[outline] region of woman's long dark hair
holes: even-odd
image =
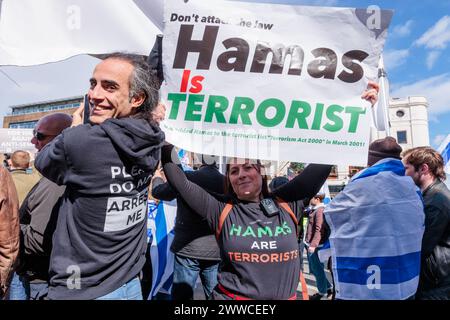
[[[270,197],[269,196],[269,192],[268,185],[267,176],[262,174],[261,168],[263,167],[260,161],[261,160],[256,160],[256,163],[251,163],[260,174],[262,178],[262,184],[261,193],[263,197],[264,198]],[[226,166],[225,179],[225,184],[224,189],[225,195],[232,197],[237,199],[237,196],[231,184],[229,176],[231,164],[227,162]]]

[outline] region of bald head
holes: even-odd
[[[60,134],[63,130],[71,126],[72,121],[72,117],[70,115],[63,113],[53,113],[55,114],[50,114],[45,116],[38,121],[37,125],[45,126],[47,130],[51,133],[56,135]]]
[[[11,162],[13,169],[27,169],[29,166],[30,160],[30,156],[28,152],[21,150],[19,150],[14,152],[11,156]]]
[[[65,129],[71,126],[72,122],[72,118],[70,115],[63,113],[53,113],[45,116],[38,121],[34,129],[35,133],[31,141],[39,151],[48,143],[51,141]]]

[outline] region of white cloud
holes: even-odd
[[[439,20],[434,26],[429,29],[417,40],[416,40],[415,44],[420,46],[424,46],[429,49],[445,49],[450,41],[450,16],[445,16]]]
[[[390,50],[383,53],[383,57],[384,63],[386,67],[386,70],[391,70],[405,63],[407,58],[409,55],[409,49],[405,49],[401,50]]]
[[[436,135],[433,140],[433,144],[437,146],[438,146],[443,142],[446,137],[446,135],[440,134],[438,135]]]
[[[435,63],[441,54],[441,52],[439,51],[430,51],[427,56],[426,63],[427,67],[429,70],[432,69]]]
[[[403,37],[408,36],[411,32],[411,28],[413,24],[413,20],[409,20],[403,25],[398,25],[394,27],[392,32],[392,36],[397,37]]]
[[[450,91],[450,73],[447,73],[432,77],[413,83],[399,86],[391,93],[391,97],[425,96],[429,104],[429,108],[428,111],[430,115],[435,115],[450,112],[450,95],[448,94]]]

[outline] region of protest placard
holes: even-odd
[[[174,0],[167,0],[165,10],[165,23],[163,47],[163,61],[165,81],[162,87],[162,97],[167,106],[166,120],[161,124],[168,141],[186,150],[207,154],[281,161],[285,160],[318,163],[366,165],[369,138],[370,104],[360,98],[370,80],[376,80],[378,62],[385,40],[392,12],[387,10],[297,6],[233,2],[192,0],[186,3]]]
[[[32,143],[30,142],[33,136],[32,129],[16,129],[0,128],[0,153],[11,153],[18,150],[30,151],[31,152],[36,152],[36,149]]]

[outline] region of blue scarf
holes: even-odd
[[[404,166],[400,160],[393,159],[389,159],[391,160],[384,161],[371,167],[365,169],[365,170],[361,171],[359,175],[355,176],[352,180],[353,181],[363,178],[371,176],[376,175],[381,172],[390,171],[400,176],[405,176],[405,170]]]

